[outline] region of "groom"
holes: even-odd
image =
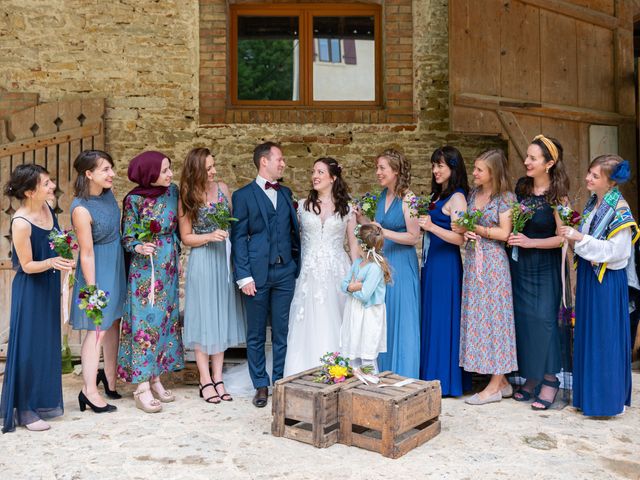
[[[271,317],[273,357],[273,382],[282,378],[287,347],[289,311],[299,270],[299,247],[300,243],[297,215],[292,203],[292,195],[290,190],[278,183],[284,171],[285,163],[280,146],[272,142],[266,142],[254,148],[253,161],[257,169],[257,178],[232,194],[233,216],[239,220],[232,226],[231,237],[235,278],[244,295],[247,317],[247,352],[250,376],[256,391],[253,403],[256,407],[266,407],[270,380],[265,367],[265,347],[267,320]]]

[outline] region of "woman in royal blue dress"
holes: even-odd
[[[417,218],[412,217],[408,202],[414,195],[409,189],[411,177],[411,165],[404,155],[390,148],[376,158],[376,173],[379,184],[384,188],[378,200],[375,220],[381,227],[385,239],[383,251],[392,271],[392,282],[387,285],[385,300],[387,311],[387,352],[379,354],[378,363],[380,371],[390,370],[400,375],[418,379],[420,364],[420,304],[417,252],[415,246],[421,236]],[[358,211],[358,219],[361,223],[366,221]]]
[[[63,414],[60,336],[60,270],[71,271],[74,262],[58,256],[49,246],[49,234],[58,227],[57,219],[48,202],[55,202],[55,185],[44,168],[35,164],[25,164],[17,166],[4,188],[4,194],[21,202],[20,206],[13,214],[11,228],[13,246],[12,263],[16,273],[12,285],[10,328],[7,359],[0,402],[0,416],[3,420],[2,433],[14,431],[16,425],[23,425],[30,431],[41,431],[51,428],[45,420]]]
[[[113,180],[115,176],[113,160],[108,153],[97,150],[88,150],[80,153],[73,163],[78,176],[75,181],[75,197],[71,206],[71,216],[80,249],[72,298],[77,299],[81,288],[87,285],[94,285],[109,293],[109,302],[104,310],[99,334],[92,320],[87,317],[84,311],[74,306],[71,311],[70,322],[74,329],[87,331],[82,344],[81,356],[84,385],[78,397],[80,407],[83,412],[87,405],[96,413],[114,411],[116,407],[107,403],[98,392],[97,385],[103,383],[106,395],[113,399],[121,398],[116,389],[116,369],[120,323],[126,296],[126,280],[120,230],[120,209],[112,191]],[[104,369],[98,369],[101,350],[104,358]]]
[[[171,160],[162,152],[148,151],[135,157],[130,163],[128,170],[128,178],[139,186],[129,192],[124,200],[123,223],[123,243],[125,250],[132,254],[128,278],[128,294],[122,321],[118,371],[120,378],[138,385],[134,395],[137,408],[149,413],[160,412],[162,404],[174,401],[175,397],[171,391],[165,389],[160,380],[161,374],[182,369],[184,365],[178,305],[179,240],[177,235],[178,227],[178,187],[172,183]],[[149,225],[153,238],[139,238],[140,225]]]
[[[421,331],[420,378],[427,380],[440,380],[442,395],[458,396],[471,387],[471,376],[459,366],[460,321],[461,309],[462,267],[460,247],[464,242],[464,235],[452,231],[451,225],[467,207],[466,196],[469,190],[466,170],[462,156],[455,147],[445,146],[436,150],[431,156],[432,174],[432,202],[429,215],[421,216],[418,223],[424,232],[421,286],[422,307],[421,314]]]
[[[629,163],[616,155],[609,154],[597,157],[590,163],[585,183],[591,195],[585,206],[582,223],[577,230],[567,226],[560,227],[559,233],[573,244],[578,263],[576,292],[574,349],[573,362],[573,405],[588,416],[613,416],[621,413],[630,405],[631,389],[631,351],[630,322],[628,306],[628,281],[626,269],[633,251],[633,245],[640,235],[637,224],[633,218],[628,204],[618,189],[618,185],[627,181],[631,177]]]

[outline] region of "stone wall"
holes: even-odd
[[[428,191],[430,180],[429,156],[434,148],[446,143],[459,147],[470,165],[474,155],[487,148],[506,144],[497,138],[452,134],[448,128],[448,0],[412,0],[414,95],[414,123],[327,123],[199,124],[199,1],[188,0],[88,2],[76,0],[5,0],[0,4],[0,87],[8,91],[38,94],[41,102],[97,96],[106,98],[106,149],[116,158],[119,175],[116,187],[120,196],[130,187],[125,175],[128,160],[143,149],[157,149],[165,152],[173,159],[178,178],[182,159],[193,146],[207,146],[216,154],[219,175],[234,188],[248,181],[256,173],[250,157],[253,147],[263,140],[274,139],[282,142],[289,167],[285,179],[299,196],[309,188],[309,171],[314,159],[320,156],[333,156],[343,164],[346,177],[356,194],[367,190],[375,181],[373,161],[377,152],[389,147],[402,149],[413,163],[414,191]]]

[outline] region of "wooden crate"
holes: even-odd
[[[346,445],[351,445],[381,453],[384,457],[398,458],[439,434],[441,429],[439,417],[441,410],[441,390],[439,381],[425,381],[417,380],[403,387],[379,387],[375,385],[365,385],[360,382],[344,386],[339,395],[340,428],[339,435],[339,442]],[[381,383],[391,384],[406,379],[391,372],[380,373]]]
[[[334,444],[338,441],[339,422],[338,409],[338,393],[343,386],[361,383],[353,377],[340,384],[330,385],[314,382],[315,374],[319,372],[320,368],[316,367],[294,375],[287,377],[276,382],[273,389],[272,411],[273,415],[272,428],[272,435],[280,437],[284,437],[310,444],[318,448],[325,448]]]

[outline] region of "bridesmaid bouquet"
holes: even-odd
[[[562,205],[556,205],[555,208],[557,211],[560,219],[565,226],[569,226],[575,228],[580,225],[583,219],[583,215],[572,209],[568,206]]]
[[[73,251],[78,250],[78,245],[74,233],[70,230],[61,230],[54,228],[49,235],[49,245],[52,250],[61,257],[67,259],[73,260]]]
[[[155,242],[155,238],[162,230],[162,225],[152,214],[152,206],[147,205],[143,208],[141,217],[138,223],[133,223],[131,227],[127,232],[127,236],[132,236],[143,242]],[[151,306],[154,305],[155,294],[154,290],[155,280],[155,274],[152,254],[149,254],[149,257],[151,265],[151,286],[149,290],[148,299]]]
[[[535,210],[525,203],[523,202],[514,202],[511,204],[512,220],[512,233],[517,234],[522,232],[527,222],[533,217]],[[518,247],[514,246],[512,249],[512,259],[517,262],[519,257],[518,252]]]
[[[469,231],[475,231],[477,223],[483,215],[482,211],[473,209],[463,212],[457,212],[459,216],[456,220],[456,224],[464,228]],[[471,244],[473,247],[476,243],[472,240]]]
[[[155,218],[151,216],[145,216],[140,219],[139,223],[132,224],[132,229],[126,234],[134,237],[143,242],[152,242],[156,236],[161,232],[162,228],[161,223]]]
[[[60,257],[71,260],[73,259],[73,251],[78,250],[78,245],[73,231],[69,230],[62,230],[54,228],[49,235],[49,246]],[[65,271],[62,288],[63,322],[67,323],[69,319],[69,290],[73,285],[75,281],[74,275],[71,272]]]
[[[410,217],[417,217],[429,215],[430,211],[435,209],[435,204],[432,200],[433,194],[431,194],[424,196],[419,196],[415,195],[408,200],[408,205],[410,212]]]
[[[238,219],[231,216],[231,213],[228,206],[227,202],[210,203],[205,214],[208,219],[217,225],[219,229],[225,230],[229,230],[232,222],[238,221]]]
[[[102,323],[103,317],[103,311],[107,306],[109,299],[109,292],[98,289],[96,285],[86,285],[80,289],[77,301],[78,306],[80,310],[84,310],[87,317],[92,320],[96,327],[96,331],[99,332],[99,328]]]
[[[321,364],[321,369],[313,381],[319,383],[331,384],[342,383],[348,378],[354,376],[354,371],[350,364],[349,359],[340,355],[340,352],[328,352],[320,358]],[[363,373],[368,374],[372,372],[372,366],[363,366],[361,369]]]
[[[354,203],[362,212],[365,215],[372,221],[376,220],[375,219],[375,215],[377,208],[377,204],[379,200],[380,195],[380,191],[375,191],[371,192],[366,192],[363,196],[354,198]]]

